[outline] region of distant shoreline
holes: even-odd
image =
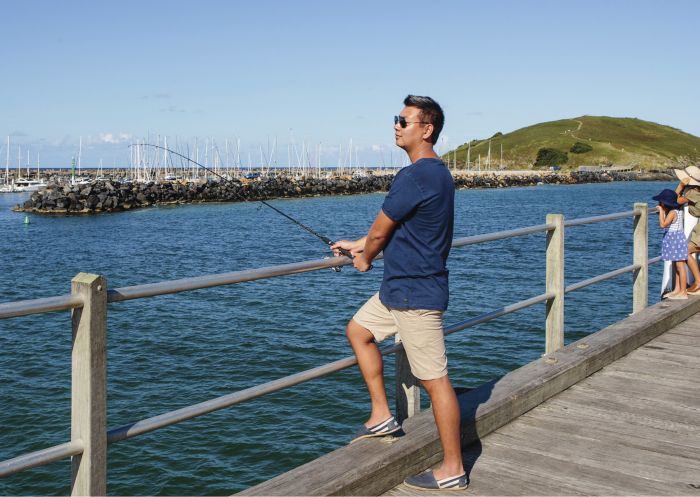
[[[327,178],[277,176],[219,182],[211,181],[204,182],[122,183],[107,181],[94,181],[86,185],[64,185],[52,184],[46,189],[32,193],[31,197],[21,205],[16,205],[12,210],[16,212],[50,215],[86,215],[134,210],[153,206],[211,202],[233,202],[267,200],[277,198],[298,198],[320,196],[345,195],[388,191],[394,174],[372,174],[363,176],[342,176]],[[569,184],[598,183],[618,181],[670,181],[674,178],[667,173],[623,172],[585,172],[519,171],[515,174],[511,171],[454,171],[453,175],[456,189],[521,187],[543,184]]]

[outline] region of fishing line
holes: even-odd
[[[329,238],[318,233],[314,230],[300,222],[284,212],[263,200],[257,200],[262,204],[270,208],[279,214],[291,221],[322,241],[330,247],[335,243]],[[163,150],[167,152],[178,156],[193,163],[227,182],[232,182],[231,180],[223,176],[194,160],[186,156],[162,146],[153,144],[144,143],[128,145],[129,147],[140,146],[147,146]],[[346,249],[338,249],[341,254],[353,260],[354,256]],[[234,191],[235,195],[244,202],[248,202],[248,200]]]

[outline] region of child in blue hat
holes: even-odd
[[[678,195],[674,190],[665,189],[657,195],[652,198],[659,202],[659,226],[665,230],[662,242],[661,258],[665,261],[672,261],[675,267],[675,281],[674,290],[665,296],[670,299],[687,299],[687,277],[686,273],[687,247],[687,242],[684,232],[683,211],[678,201]]]

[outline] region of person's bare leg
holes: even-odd
[[[391,416],[386,394],[383,375],[383,360],[378,348],[370,331],[351,319],[348,323],[346,330],[346,334],[355,354],[361,372],[369,393],[371,402],[371,414],[365,426],[371,426],[386,420]]]
[[[431,380],[420,380],[431,398],[433,412],[444,454],[442,465],[434,471],[434,477],[438,480],[448,477],[464,474],[464,469],[462,461],[460,419],[460,410],[456,395],[447,375],[440,378]]]
[[[677,295],[680,296],[687,296],[687,280],[686,265],[686,261],[675,261],[678,276],[679,278],[679,285]]]
[[[678,268],[678,266],[676,262],[672,262],[672,266],[674,270],[675,275],[674,276],[674,283],[672,291],[667,294],[669,298],[670,297],[676,296],[679,294],[680,288],[680,276]]]
[[[695,255],[698,251],[697,247],[693,244],[691,242],[688,246],[688,255],[687,264],[693,276],[694,280],[693,286],[697,288],[700,284],[700,269]]]

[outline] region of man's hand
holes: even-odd
[[[369,271],[373,267],[370,262],[368,262],[363,253],[358,253],[353,260],[353,264],[356,269],[360,272],[365,272]]]
[[[364,251],[364,238],[360,238],[362,239],[352,241],[348,240],[342,240],[338,241],[331,246],[335,256],[337,257],[342,255],[339,249],[343,249],[348,251],[354,256],[356,256]]]
[[[689,184],[690,180],[690,178],[688,177],[684,177],[680,182],[681,184],[685,186]]]

